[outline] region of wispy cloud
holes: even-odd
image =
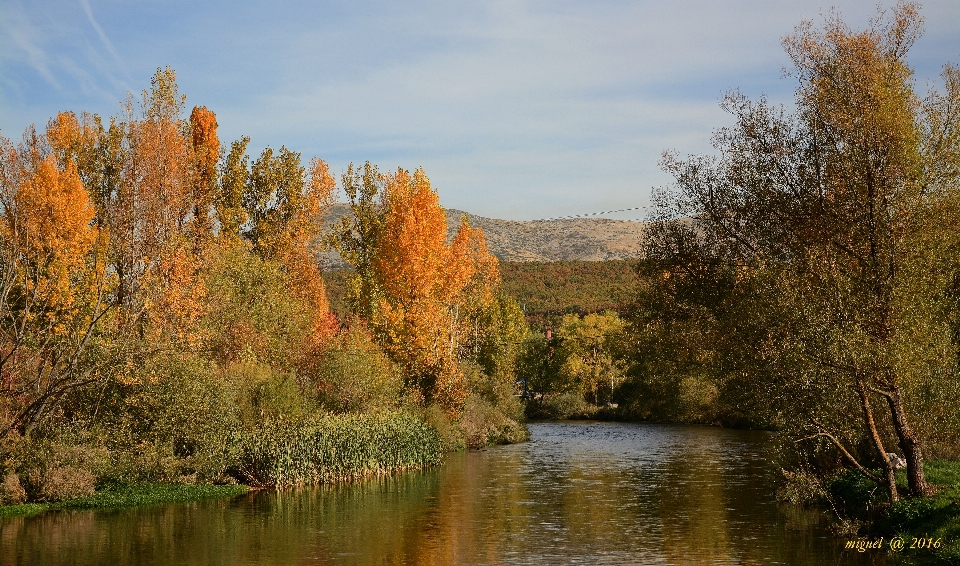
[[[670,181],[657,165],[662,151],[709,152],[711,131],[730,122],[716,104],[725,91],[736,87],[752,98],[765,93],[774,102],[792,103],[793,82],[781,79],[781,66],[788,63],[779,42],[803,18],[819,23],[823,12],[835,4],[853,28],[862,28],[876,11],[876,0],[822,0],[823,4],[788,0],[593,0],[494,0],[483,2],[343,0],[271,2],[264,0],[148,0],[100,4],[92,0],[0,0],[4,68],[0,80],[4,103],[0,126],[13,131],[48,117],[65,106],[109,114],[128,91],[145,87],[156,68],[171,65],[190,104],[203,104],[217,112],[222,141],[250,134],[253,148],[284,145],[328,160],[336,172],[352,161],[371,160],[386,168],[425,166],[446,205],[490,216],[518,218],[565,215],[643,205],[650,188]],[[937,77],[941,64],[960,57],[960,39],[955,30],[960,4],[955,0],[924,0],[929,33],[910,52],[919,83]],[[26,12],[39,30],[15,21],[17,9]]]
[[[124,74],[129,75],[123,61],[119,55],[113,44],[95,18],[88,0],[78,0],[85,13],[90,23],[97,33],[100,39],[114,59],[117,63],[120,69]]]
[[[19,59],[23,60],[45,81],[59,91],[62,87],[50,68],[50,58],[45,50],[41,46],[38,38],[40,34],[23,11],[21,5],[12,3],[4,6],[4,17],[0,19],[0,24],[4,36],[13,42],[15,49],[11,50],[4,49],[5,53],[1,59],[14,60]]]

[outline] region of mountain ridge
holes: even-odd
[[[451,240],[464,216],[472,227],[481,227],[486,237],[488,249],[502,261],[525,262],[579,261],[599,261],[615,259],[630,259],[638,256],[641,238],[645,228],[645,222],[596,218],[563,218],[559,219],[522,221],[488,218],[453,208],[445,209],[448,228],[447,238]],[[325,223],[328,227],[338,222],[340,218],[349,214],[349,204],[338,203],[332,206]],[[339,269],[347,266],[335,251],[329,250],[322,254],[322,263],[326,269]]]

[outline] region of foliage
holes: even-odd
[[[0,424],[0,504],[78,502],[101,505],[125,486],[144,482],[293,484],[344,479],[439,463],[443,446],[439,432],[424,421],[439,409],[462,446],[525,439],[520,404],[513,395],[515,346],[526,331],[521,310],[501,290],[497,261],[487,250],[483,233],[463,222],[453,241],[447,243],[445,214],[423,170],[380,175],[369,163],[361,173],[350,167],[343,181],[355,213],[331,239],[320,232],[337,187],[326,163],[314,157],[305,166],[298,151],[267,148],[253,160],[247,155],[248,137],[221,148],[216,114],[201,105],[185,116],[186,98],[179,93],[174,71],[158,68],[147,91],[124,102],[121,114],[108,120],[89,114],[60,113],[41,134],[30,127],[19,144],[0,137]],[[357,267],[351,314],[343,328],[331,312],[317,254],[333,240]]]
[[[524,426],[524,406],[515,394],[515,380],[513,372],[502,368],[489,374],[481,364],[474,362],[466,362],[463,366],[468,392],[461,421],[464,441],[467,448],[476,449],[489,445],[514,443],[527,440],[529,434]]]
[[[112,279],[105,269],[103,254],[106,237],[91,222],[95,213],[73,162],[60,168],[44,141],[32,131],[17,148],[1,139],[0,174],[0,208],[3,212],[0,227],[0,370],[4,377],[0,391],[0,415],[5,432],[14,429],[24,434],[49,416],[60,400],[73,389],[98,380],[97,357],[90,355],[103,345],[97,326],[108,313]]]
[[[533,417],[565,420],[566,419],[592,419],[596,417],[599,411],[599,407],[585,399],[582,394],[575,392],[560,392],[545,395],[536,408],[530,411]]]
[[[634,260],[608,260],[601,261],[513,262],[501,262],[500,267],[504,292],[520,303],[527,322],[533,327],[542,330],[549,326],[555,326],[564,315],[571,314],[583,315],[608,311],[615,312],[621,316],[626,314],[635,297],[636,277]]]
[[[551,418],[587,417],[595,415],[601,405],[614,406],[622,386],[628,359],[624,347],[626,335],[626,323],[615,313],[607,311],[603,313],[591,313],[582,317],[574,314],[564,316],[554,334],[551,329],[549,337],[533,332],[524,341],[516,360],[516,375],[521,382],[529,399],[528,412],[532,416]]]
[[[588,314],[582,318],[576,315],[565,315],[557,332],[558,349],[557,354],[562,360],[559,370],[561,383],[565,384],[564,388],[592,398],[595,405],[601,405],[600,397],[602,391],[607,403],[612,403],[616,388],[622,380],[622,356],[618,350],[623,339],[624,323],[614,312]]]
[[[361,322],[355,323],[343,329],[327,344],[320,358],[317,369],[312,375],[321,404],[327,409],[338,413],[353,412],[374,412],[396,408],[402,399],[402,376],[383,351],[375,343]]]
[[[378,343],[403,372],[409,394],[427,404],[438,403],[455,418],[463,409],[468,393],[460,362],[467,360],[481,362],[489,374],[503,374],[514,349],[512,345],[523,332],[517,305],[497,291],[500,282],[497,261],[488,251],[482,231],[463,221],[452,241],[447,242],[446,216],[425,173],[419,169],[412,174],[402,169],[385,176],[367,162],[361,172],[351,166],[343,177],[343,185],[350,202],[352,215],[345,217],[331,239],[345,260],[355,266],[348,296],[352,311],[370,326]]]
[[[852,32],[835,13],[820,32],[806,22],[784,41],[798,84],[794,114],[733,92],[722,103],[737,123],[714,135],[719,157],[664,158],[664,167],[676,178],[676,189],[660,193],[639,271],[645,286],[636,320],[646,361],[637,368],[634,380],[639,391],[654,391],[663,378],[675,392],[688,377],[714,386],[722,406],[735,409],[727,418],[770,423],[806,445],[810,455],[832,450],[846,465],[888,489],[891,502],[899,498],[890,446],[897,445],[907,461],[909,493],[916,496],[927,494],[922,443],[934,413],[955,405],[957,391],[954,287],[958,182],[956,163],[957,124],[955,71],[949,66],[943,71],[947,91],[921,100],[915,93],[905,55],[920,33],[921,22],[915,5],[902,3],[862,32]]]
[[[23,516],[30,516],[52,510],[81,509],[109,509],[127,507],[140,507],[235,497],[249,491],[248,487],[240,485],[195,485],[173,484],[152,484],[146,483],[99,491],[93,495],[56,503],[24,504],[0,507],[0,518]]]
[[[245,361],[290,369],[297,364],[296,351],[290,348],[290,344],[299,344],[307,339],[311,331],[310,311],[303,303],[287,291],[288,278],[279,262],[259,257],[243,245],[224,248],[213,258],[202,273],[209,300],[202,323],[205,328],[206,348],[214,359],[224,363]]]

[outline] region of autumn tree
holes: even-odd
[[[303,302],[312,320],[313,330],[301,346],[307,351],[315,354],[336,327],[336,321],[330,312],[319,264],[319,253],[322,242],[322,220],[333,201],[336,184],[325,161],[313,157],[305,169],[301,163],[301,155],[282,147],[277,153],[268,146],[252,164],[245,151],[250,139],[245,137],[233,142],[219,165],[219,179],[212,200],[220,226],[219,239],[228,247],[248,247],[264,261],[280,263],[284,269],[287,291]]]
[[[3,138],[0,160],[0,270],[0,371],[4,404],[3,427],[26,433],[53,411],[66,394],[96,380],[102,367],[91,357],[91,347],[98,338],[97,325],[109,311],[111,286],[105,267],[106,236],[92,222],[95,213],[72,158],[62,170],[43,137],[29,130],[25,142],[16,148]]]
[[[232,142],[229,151],[224,157],[220,166],[220,180],[214,201],[214,205],[219,226],[219,234],[221,242],[228,242],[239,243],[241,235],[241,228],[246,224],[248,219],[243,200],[249,174],[249,158],[246,150],[250,137],[244,137],[239,140]]]
[[[348,290],[348,300],[353,311],[366,320],[372,320],[378,310],[381,299],[374,270],[374,259],[383,225],[383,196],[385,176],[380,173],[375,165],[367,161],[361,170],[351,163],[341,178],[341,185],[349,203],[350,213],[342,218],[329,237],[329,244],[337,249],[344,260],[354,268],[355,275],[350,282],[351,286]]]
[[[956,390],[956,373],[942,361],[952,358],[950,288],[955,264],[945,250],[955,248],[958,186],[956,156],[958,88],[954,69],[945,68],[947,91],[924,100],[915,95],[906,53],[920,33],[922,21],[914,4],[902,3],[862,32],[851,31],[836,14],[829,18],[822,32],[805,23],[783,41],[799,82],[795,114],[733,93],[722,104],[735,118],[736,126],[718,131],[714,142],[721,156],[680,159],[668,154],[664,162],[677,181],[677,190],[664,201],[676,217],[687,216],[697,229],[687,235],[710,242],[716,256],[732,265],[732,281],[762,281],[776,292],[757,295],[743,316],[764,322],[765,333],[753,334],[753,359],[774,379],[759,382],[763,396],[787,409],[784,425],[800,437],[830,442],[852,468],[887,488],[892,501],[899,498],[886,430],[905,455],[910,494],[920,496],[928,491],[923,469],[923,405],[919,392],[946,378],[953,386],[936,390]],[[862,440],[872,447],[872,457],[857,453]],[[879,462],[881,474],[870,471],[870,462]]]
[[[190,119],[191,141],[195,171],[193,178],[192,194],[191,198],[193,205],[193,224],[192,228],[195,253],[199,253],[205,242],[213,235],[213,227],[211,212],[218,182],[218,171],[217,167],[221,150],[217,132],[216,116],[205,107],[195,107],[191,113]]]
[[[459,307],[455,299],[472,274],[472,267],[465,257],[468,234],[462,230],[451,247],[446,244],[446,216],[424,172],[419,169],[412,175],[402,169],[387,177],[384,196],[385,212],[373,265],[377,286],[382,293],[376,327],[384,336],[388,350],[417,381],[416,385],[427,398],[435,398],[448,407],[455,407],[464,400],[465,393],[462,378],[456,364],[456,335],[454,331]]]
[[[574,314],[564,316],[557,331],[558,347],[557,356],[561,360],[559,370],[562,380],[578,393],[586,397],[592,397],[594,404],[599,405],[602,394],[611,403],[616,387],[621,383],[624,373],[624,358],[619,344],[623,341],[624,323],[614,312],[588,314],[582,317]]]
[[[463,221],[448,244],[446,215],[425,173],[420,168],[412,174],[402,169],[382,177],[369,162],[360,172],[351,165],[342,181],[354,214],[342,221],[334,240],[343,257],[357,268],[352,291],[353,310],[369,321],[380,342],[406,372],[409,388],[430,402],[436,401],[453,413],[459,412],[467,393],[459,363],[467,358],[484,364],[487,371],[494,371],[496,353],[503,350],[502,340],[517,341],[521,334],[515,331],[521,317],[498,293],[500,281],[496,258],[489,253],[482,231]]]

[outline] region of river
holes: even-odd
[[[75,566],[114,564],[170,565],[427,564],[886,564],[882,553],[844,551],[843,542],[828,534],[820,514],[777,504],[773,495],[773,469],[765,456],[770,440],[768,433],[693,426],[572,422],[530,424],[531,442],[450,456],[441,467],[349,484],[279,492],[259,491],[230,500],[107,511],[76,511],[49,513],[38,517],[0,520],[0,564]]]

